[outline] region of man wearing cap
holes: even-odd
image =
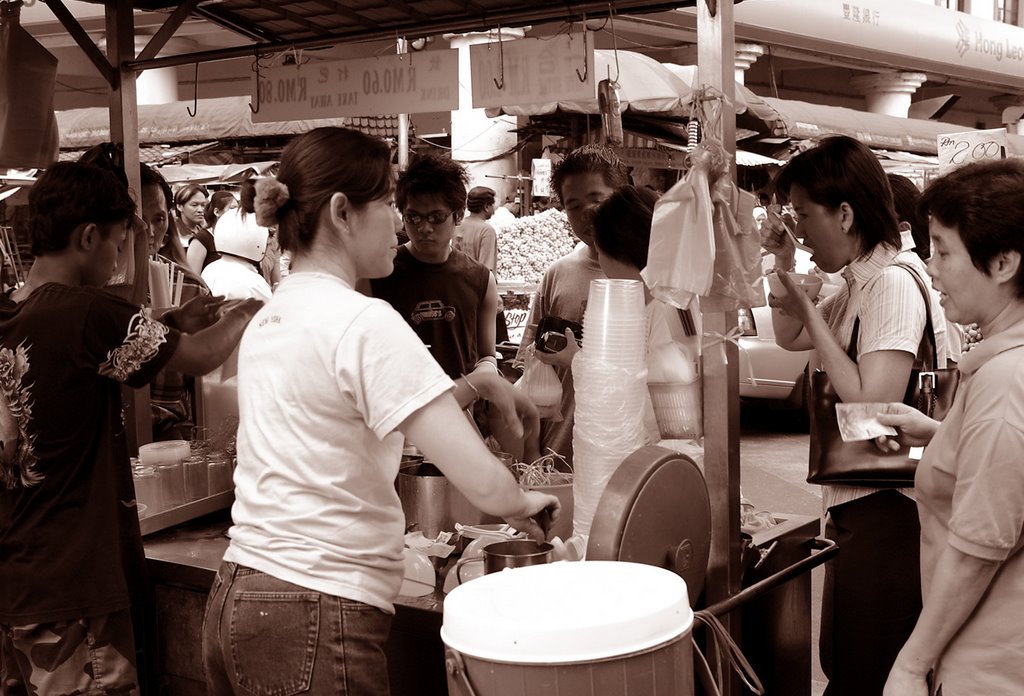
[[[453,246],[489,269],[492,273],[496,271],[497,263],[497,242],[495,229],[487,222],[495,212],[496,192],[489,187],[477,186],[470,190],[467,197],[467,215],[456,228]]]

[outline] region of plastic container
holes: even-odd
[[[684,581],[673,572],[650,565],[606,561],[560,562],[493,573],[454,588],[445,599],[441,636],[445,644],[450,696],[495,696],[595,696],[614,693],[657,694],[661,696],[692,696],[694,686],[690,634],[693,618]]]
[[[696,439],[702,436],[702,384],[699,379],[689,383],[649,383],[648,385],[655,416],[662,439]]]
[[[190,443],[185,440],[168,440],[144,444],[139,447],[139,457],[143,466],[159,466],[170,463],[180,462],[190,454]]]

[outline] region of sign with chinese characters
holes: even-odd
[[[585,39],[583,34],[561,34],[547,39],[536,38],[477,44],[470,46],[472,85],[472,103],[474,108],[493,107],[514,104],[530,104],[547,102],[596,99],[593,39],[589,36]]]
[[[966,164],[978,161],[993,159],[1004,159],[1006,155],[1006,128],[979,130],[939,135],[938,142],[939,173],[943,175]]]
[[[532,195],[535,197],[551,197],[551,189],[552,161],[547,159],[540,158],[532,160],[531,167],[531,177],[533,182]]]
[[[1009,91],[1024,89],[1024,28],[936,6],[930,2],[879,0],[745,0],[735,6],[736,33],[749,33],[751,39],[791,47],[825,52],[830,55],[891,62],[905,69],[939,73],[969,79],[998,77]]]
[[[253,104],[259,104],[259,111],[252,114],[253,122],[264,122],[450,111],[458,108],[458,49],[445,49],[420,53],[326,62],[312,62],[301,65],[284,65],[261,70],[259,84],[254,86]]]

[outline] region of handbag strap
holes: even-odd
[[[926,313],[926,321],[925,330],[920,344],[924,347],[926,340],[930,347],[931,361],[929,370],[934,370],[938,368],[937,344],[932,317],[929,293],[927,288],[914,267],[906,263],[900,262],[891,265],[906,269],[914,279],[925,303]],[[859,336],[859,314],[855,319],[851,339],[846,352],[853,362],[857,362],[856,348]],[[921,356],[922,351],[919,346],[918,356],[925,367],[929,367],[926,363],[928,357],[928,350],[924,351],[925,355]]]

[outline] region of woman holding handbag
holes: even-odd
[[[927,267],[951,321],[979,324],[986,338],[961,359],[962,381],[951,409],[941,424],[902,404],[888,407],[897,413],[879,416],[880,422],[899,427],[904,445],[928,444],[916,472],[916,496],[922,531],[920,552],[924,606],[915,629],[894,664],[885,688],[885,696],[923,696],[928,693],[927,676],[932,671],[932,688],[942,696],[1019,694],[1024,683],[1024,637],[1018,621],[1024,606],[1024,475],[1020,452],[1024,451],[1024,262],[1024,164],[1019,160],[999,160],[965,166],[931,183],[920,204],[929,213],[934,252]]]
[[[838,397],[845,402],[901,402],[925,332],[929,303],[940,367],[944,367],[946,326],[937,294],[927,304],[918,281],[926,276],[923,263],[912,250],[902,251],[892,192],[885,174],[873,153],[861,143],[846,136],[833,136],[793,158],[777,177],[776,188],[794,207],[797,229],[787,231],[777,208],[771,207],[761,235],[764,248],[776,255],[780,277],[788,291],[783,299],[770,296],[776,342],[786,350],[814,350]],[[839,556],[826,566],[820,645],[822,667],[829,679],[826,696],[878,696],[898,652],[912,630],[921,606],[918,552],[919,523],[911,489],[827,485],[822,490],[827,536],[840,544]],[[795,240],[799,235],[813,252],[812,259],[825,273],[842,272],[845,283],[838,292],[816,305],[786,274],[793,268]]]

